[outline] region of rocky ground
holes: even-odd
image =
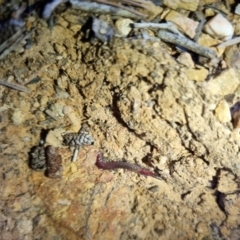
[[[33,35],[34,43],[32,47],[21,54],[14,52],[1,61],[0,78],[23,85],[33,79],[27,86],[30,92],[22,92],[1,86],[0,127],[1,176],[0,197],[0,239],[8,239],[157,239],[239,239],[240,233],[239,209],[240,205],[239,182],[240,171],[238,131],[232,127],[230,108],[239,100],[239,73],[236,64],[221,71],[207,81],[202,77],[198,78],[206,68],[180,65],[171,54],[167,45],[160,41],[148,41],[140,39],[115,39],[113,46],[103,45],[99,41],[89,42],[82,41],[79,34],[82,17],[69,9],[59,15],[53,29],[49,29],[45,20],[33,20],[37,27]],[[54,145],[62,156],[63,176],[59,179],[52,179],[45,176],[44,172],[33,171],[30,167],[30,158],[33,147],[39,145],[40,140],[46,140],[45,145]],[[121,159],[156,171],[161,178],[157,179],[136,174],[125,170],[107,171],[98,168],[95,164],[98,150],[111,160]],[[71,162],[72,151],[62,143],[62,135],[71,132],[78,132],[83,124],[88,125],[89,133],[95,140],[94,145],[81,147],[76,162]]]

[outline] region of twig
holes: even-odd
[[[80,146],[76,146],[74,150],[74,153],[72,158],[72,162],[76,162],[77,159]]]
[[[0,54],[0,60],[4,58],[6,56],[17,47],[18,44],[22,41],[28,38],[32,33],[35,29],[33,29],[25,35],[23,37],[22,35],[18,37],[12,45]]]
[[[148,16],[138,11],[127,7],[122,5],[123,4],[116,3],[111,1],[105,0],[95,0],[96,2],[103,3],[108,5],[117,7],[128,11],[135,14],[140,16],[142,17],[146,17]]]
[[[155,28],[168,30],[181,36],[183,36],[183,34],[181,34],[178,30],[171,22],[163,23],[156,23],[148,22],[150,23],[144,22],[140,23],[135,23],[131,24],[132,27],[137,28]]]
[[[217,58],[217,55],[215,51],[211,49],[200,45],[184,37],[173,34],[164,30],[160,30],[158,33],[158,37],[164,41],[178,45],[179,45],[191,51],[196,53],[209,59],[212,59]]]
[[[29,92],[31,91],[27,88],[21,85],[7,82],[2,80],[0,80],[0,85],[2,85],[13,89],[25,92]]]
[[[202,11],[200,10],[196,12],[195,15],[198,21],[200,21],[200,22],[197,27],[196,32],[196,33],[193,40],[195,41],[193,42],[197,42],[199,38],[205,23],[206,23],[206,19]]]
[[[16,41],[16,39],[18,39],[23,33],[24,29],[20,29],[22,30],[19,30],[13,35],[8,39],[0,45],[0,52],[1,52],[8,47],[11,43]]]
[[[223,47],[232,46],[230,45],[238,44],[240,41],[240,37],[236,37],[236,38],[226,41],[222,43],[217,46],[219,49],[219,47]]]
[[[123,17],[137,19],[141,19],[140,15],[134,14],[126,10],[121,9],[117,7],[110,6],[103,4],[99,4],[95,2],[87,2],[75,0],[70,0],[70,4],[71,3],[73,8],[75,9],[79,9],[83,11],[90,12],[94,12],[94,14],[109,14]]]

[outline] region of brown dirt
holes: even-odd
[[[82,42],[78,34],[80,16],[71,14],[71,10],[59,15],[57,23],[51,32],[42,19],[38,21],[33,47],[21,54],[12,53],[1,62],[0,79],[8,79],[11,75],[19,83],[25,83],[35,76],[41,78],[38,83],[27,85],[31,92],[23,93],[0,86],[1,98],[0,116],[1,142],[1,196],[0,233],[1,239],[149,239],[228,239],[239,239],[239,213],[240,201],[238,176],[240,175],[239,154],[239,142],[233,139],[231,123],[221,124],[215,116],[214,107],[222,97],[211,93],[207,88],[205,83],[190,81],[186,74],[186,68],[178,64],[169,54],[166,48],[159,42],[149,42],[142,40],[130,40],[116,39],[112,47],[96,43]],[[64,174],[60,180],[46,178],[43,173],[34,171],[29,168],[29,153],[33,146],[38,145],[43,134],[47,135],[47,144],[54,144],[63,157]],[[96,156],[98,149],[111,160],[122,159],[158,170],[164,180],[148,178],[124,170],[104,171],[95,166]],[[61,144],[61,134],[69,132],[77,132],[83,123],[87,123],[91,134],[95,140],[95,144],[81,149],[76,163],[71,163],[72,152]],[[45,113],[49,109],[55,114],[54,118]]]

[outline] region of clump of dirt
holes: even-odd
[[[51,31],[43,20],[38,20],[38,28],[34,36],[35,44],[22,54],[12,53],[1,62],[0,78],[17,80],[19,84],[35,79],[34,83],[27,85],[30,93],[20,92],[1,87],[0,127],[1,131],[1,213],[0,217],[1,239],[160,239],[219,239],[223,236],[228,239],[239,239],[239,183],[238,178],[240,174],[239,155],[239,142],[233,136],[231,123],[222,123],[216,118],[214,110],[219,101],[225,97],[211,91],[207,82],[196,82],[188,79],[187,68],[177,63],[160,41],[115,39],[113,46],[81,41],[79,33],[81,17],[69,10],[60,14],[54,27]],[[30,153],[33,147],[39,145],[40,139],[46,139],[46,145],[50,144],[55,146],[62,157],[63,175],[61,179],[50,179],[42,172],[33,171],[29,166]],[[148,178],[124,170],[106,171],[97,168],[95,164],[98,150],[111,160],[124,159],[128,162],[145,166],[156,171],[162,179]],[[71,162],[72,152],[62,144],[62,134],[79,131],[83,123],[87,124],[94,139],[94,145],[81,148],[76,162]]]

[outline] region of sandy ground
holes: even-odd
[[[236,97],[235,90],[240,83],[233,69],[225,71],[211,83],[191,81],[186,73],[187,67],[178,64],[169,53],[165,45],[157,41],[132,40],[116,39],[113,46],[102,45],[98,42],[82,42],[79,32],[82,17],[69,10],[58,16],[57,23],[51,31],[44,20],[38,20],[37,29],[33,35],[34,45],[22,54],[12,53],[1,62],[0,79],[4,79],[24,85],[30,80],[38,76],[38,81],[25,86],[31,89],[29,93],[16,91],[1,86],[0,127],[1,181],[0,190],[1,194],[0,235],[2,240],[17,239],[139,239],[239,239],[240,233],[239,155],[239,142],[234,135],[232,122],[222,123],[215,117],[215,109],[219,102],[224,100],[231,106],[230,96]],[[63,174],[61,179],[47,178],[43,172],[34,171],[29,167],[30,153],[41,139],[54,146],[62,156]],[[98,150],[111,160],[121,159],[157,171],[161,179],[146,177],[125,170],[107,171],[98,168],[95,164]],[[95,141],[94,145],[81,147],[76,163],[71,162],[72,151],[62,144],[62,135],[71,132],[78,132],[84,122],[88,126],[89,132]]]

